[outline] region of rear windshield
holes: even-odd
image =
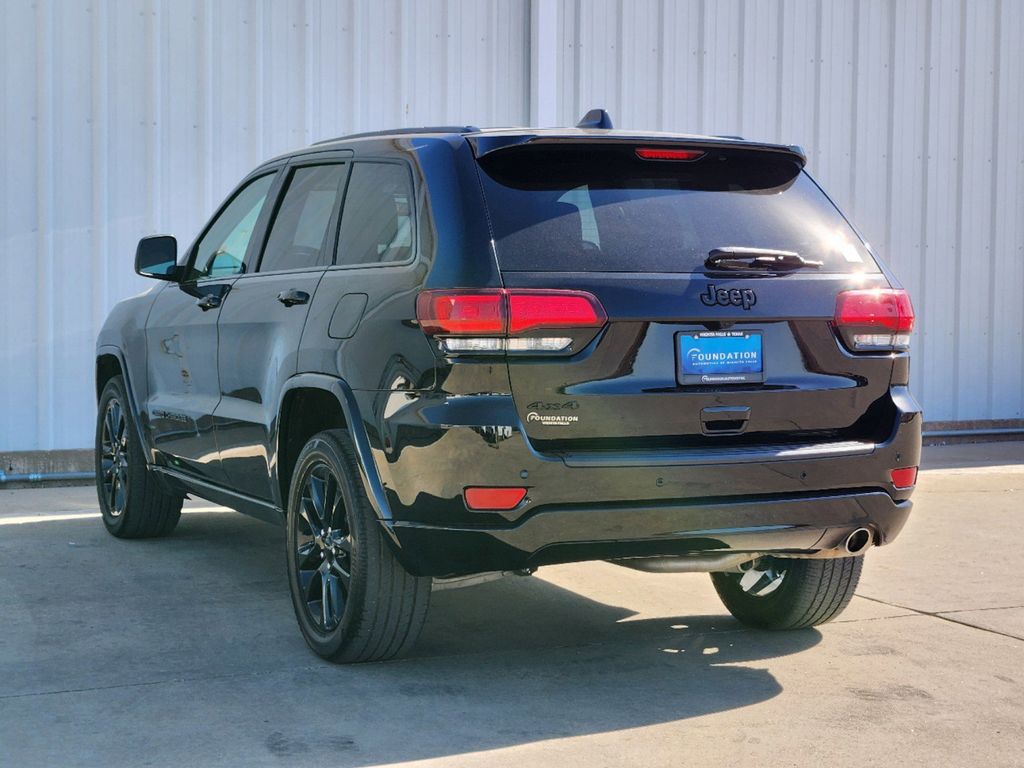
[[[844,273],[880,271],[865,247],[832,203],[794,161],[785,156],[747,150],[714,150],[691,162],[640,160],[632,146],[598,147],[592,145],[562,146],[524,147],[496,151],[480,158],[481,175],[501,269],[516,271],[700,272],[711,250],[723,248],[758,248],[796,252],[805,259],[824,262],[819,272]]]

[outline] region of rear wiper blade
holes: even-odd
[[[765,270],[788,270],[804,268],[821,268],[824,262],[807,260],[795,252],[790,251],[743,247],[724,247],[711,250],[704,264],[709,268],[736,270],[754,269]]]

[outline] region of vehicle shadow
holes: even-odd
[[[35,759],[55,749],[46,723],[66,722],[66,738],[97,763],[121,764],[125,754],[152,754],[155,764],[189,764],[183,754],[230,755],[230,764],[298,764],[327,755],[331,764],[364,766],[465,754],[575,737],[617,733],[616,738],[647,738],[621,732],[754,705],[777,696],[782,688],[768,668],[772,659],[806,650],[821,641],[819,632],[767,633],[746,630],[726,615],[686,615],[686,593],[679,593],[679,616],[640,619],[633,609],[595,600],[540,578],[511,578],[467,588],[436,592],[426,630],[410,658],[387,663],[335,666],[315,658],[296,629],[285,581],[282,530],[231,514],[189,514],[168,539],[129,542],[109,537],[96,519],[8,526],[0,540],[0,603],[6,626],[0,645],[0,698],[29,696],[36,705],[0,715],[0,732],[17,735],[17,754]],[[136,723],[116,738],[79,717],[85,707]],[[47,560],[36,553],[56,542],[72,582],[54,593]]]
[[[411,657],[401,661],[358,668],[384,689],[394,683],[403,703],[396,710],[394,697],[380,703],[407,715],[390,718],[388,730],[368,740],[356,740],[346,758],[353,765],[372,765],[499,749],[521,744],[624,731],[750,706],[777,696],[783,689],[768,669],[744,665],[804,651],[820,642],[820,632],[771,633],[746,630],[726,614],[637,619],[633,610],[596,601],[538,578],[512,578],[468,588],[435,593],[427,627]],[[342,679],[350,673],[341,669],[335,673]]]

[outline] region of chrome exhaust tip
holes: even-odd
[[[844,547],[846,552],[851,555],[856,555],[864,552],[873,544],[873,536],[871,530],[867,528],[859,528],[854,531],[846,538]]]

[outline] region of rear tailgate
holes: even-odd
[[[732,148],[706,149],[682,162],[640,159],[635,145],[582,146],[566,144],[512,148],[481,157],[481,176],[493,226],[496,251],[506,289],[578,289],[595,295],[608,315],[607,325],[584,346],[551,356],[508,354],[510,379],[517,409],[532,443],[546,451],[627,450],[882,438],[893,360],[891,353],[853,354],[844,347],[831,326],[838,293],[845,290],[888,287],[887,280],[847,222],[791,156]],[[704,265],[710,251],[730,247],[771,249],[796,253],[821,265],[799,269],[726,269]]]

